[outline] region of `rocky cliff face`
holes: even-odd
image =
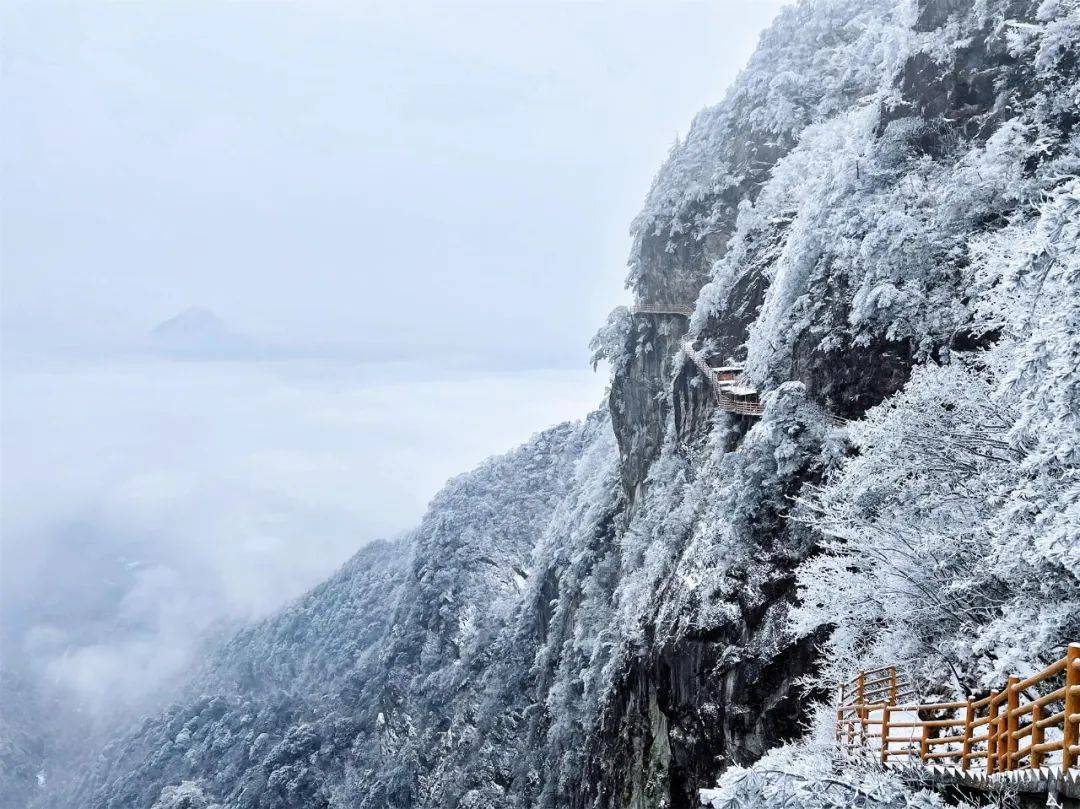
[[[688,476],[708,477],[710,449],[755,489],[734,502],[722,491],[740,480],[716,476],[695,507],[713,522],[664,539],[680,549],[672,570],[657,581],[661,595],[643,619],[647,639],[601,712],[602,726],[590,736],[584,805],[689,806],[723,763],[747,764],[781,740],[800,734],[800,679],[814,670],[817,637],[785,638],[785,612],[794,599],[794,569],[816,549],[814,539],[789,517],[794,498],[834,463],[844,438],[822,432],[822,410],[855,419],[902,388],[915,364],[944,361],[951,350],[972,350],[965,241],[982,230],[997,227],[1016,205],[1003,183],[965,173],[963,164],[998,148],[992,140],[1024,116],[1040,117],[1056,152],[1069,153],[1077,110],[1048,99],[1063,77],[1036,70],[1009,34],[1077,14],[1076,8],[1054,3],[927,0],[913,4],[810,2],[786,13],[763,38],[758,54],[725,103],[703,114],[660,174],[639,223],[631,280],[642,300],[677,300],[707,277],[688,335],[720,364],[743,358],[762,388],[776,390],[762,424],[715,412],[695,366],[676,360],[674,382],[653,354],[679,351],[652,323],[634,325],[612,389],[612,413],[624,408],[638,417],[614,419],[620,447],[657,447],[686,457]],[[655,456],[623,452],[623,483],[637,501],[642,487],[662,482],[645,470]],[[754,433],[781,428],[793,439],[783,464]],[[749,554],[744,563],[709,571],[711,550],[736,545]],[[1056,69],[1075,75],[1076,41],[1057,53]],[[721,580],[679,599],[687,578],[711,574]],[[717,621],[705,604],[718,600],[729,605]],[[954,207],[967,192],[971,208]],[[750,464],[726,463],[742,455]]]
[[[854,452],[827,412],[855,420],[902,388],[914,370],[994,343],[995,332],[976,323],[971,239],[1015,220],[1032,194],[1077,171],[1075,2],[1018,0],[816,0],[785,9],[722,104],[703,112],[663,166],[635,227],[630,282],[641,302],[697,303],[694,316],[617,313],[598,338],[598,351],[612,362],[611,410],[554,430],[447,486],[414,536],[400,545],[372,547],[307,599],[223,647],[178,706],[119,739],[87,778],[73,806],[393,807],[687,807],[730,764],[747,764],[802,730],[829,622],[792,630],[798,568],[818,552],[819,537],[795,513],[798,500]],[[767,402],[760,420],[718,412],[700,372],[679,354],[685,336],[716,364],[738,359]]]

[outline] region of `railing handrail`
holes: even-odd
[[[695,308],[693,304],[669,302],[654,302],[652,303],[639,303],[632,306],[631,311],[636,314],[673,314],[688,317],[693,315]]]
[[[974,762],[983,761],[985,775],[1037,770],[1050,764],[1048,757],[1061,754],[1058,763],[1063,774],[1080,769],[1080,643],[1070,643],[1064,656],[1025,680],[1011,675],[1003,688],[991,690],[987,697],[932,703],[900,703],[896,668],[888,667],[860,672],[858,676],[840,685],[840,701],[836,710],[836,741],[838,749],[875,754],[886,767],[896,757],[916,758],[920,765],[956,758],[956,765],[966,774]],[[1064,684],[1042,695],[1024,693],[1061,676]],[[920,730],[919,737],[891,735],[898,729]],[[1046,741],[1046,730],[1060,727],[1060,739]],[[888,697],[883,699],[882,682],[890,682]],[[868,681],[867,674],[878,675],[885,670],[888,676]],[[1060,702],[1061,710],[1050,713],[1048,707]],[[963,716],[948,717],[948,713],[961,711]],[[892,720],[895,713],[910,714]],[[855,694],[848,690],[856,683]],[[874,750],[871,740],[878,739]],[[880,726],[880,732],[869,731]]]

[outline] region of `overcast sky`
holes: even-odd
[[[606,380],[587,371],[587,342],[612,307],[623,302],[629,226],[667,149],[700,107],[718,100],[781,3],[744,0],[706,3],[491,3],[33,2],[4,2],[2,75],[3,553],[3,625],[7,660],[24,653],[89,700],[136,694],[184,664],[201,630],[218,620],[262,615],[323,577],[365,541],[412,526],[442,480],[558,421],[581,416],[600,403]],[[148,332],[191,306],[209,310],[248,342],[290,348],[278,356],[168,358],[144,351]]]
[[[780,4],[771,0],[700,3],[418,3],[109,2],[57,4],[37,0],[4,5],[4,320],[9,337],[33,336],[35,344],[128,339],[191,305],[207,306],[237,330],[299,341],[445,346],[474,354],[513,352],[515,362],[532,367],[581,364],[588,338],[622,293],[629,225],[666,150],[699,108],[718,100]]]

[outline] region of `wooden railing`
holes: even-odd
[[[923,704],[903,702],[913,691],[892,666],[864,672],[841,686],[836,718],[836,746],[845,756],[874,756],[884,765],[903,762],[927,765],[941,762],[965,772],[976,768],[986,775],[1058,767],[1063,774],[1080,769],[1080,644],[1069,644],[1066,656],[1029,678],[1010,677],[1005,685],[978,699]]]
[[[874,723],[870,714],[882,706],[898,704],[899,700],[914,696],[914,685],[896,670],[896,666],[887,666],[860,672],[856,677],[840,685],[836,735],[837,744],[844,750],[865,750],[870,735],[869,728]]]
[[[732,393],[719,378],[716,371],[694,347],[690,340],[683,340],[681,346],[683,351],[701,373],[710,383],[717,408],[724,411],[749,416],[762,416],[765,408],[756,391],[747,395],[737,395]],[[826,419],[835,426],[843,426],[849,423],[848,419],[826,412]]]
[[[633,314],[671,314],[689,317],[693,315],[695,308],[692,304],[655,302],[653,303],[641,303],[635,304],[632,308]]]
[[[737,396],[732,394],[725,388],[714,369],[710,366],[702,355],[694,349],[692,343],[684,339],[681,344],[684,352],[710,384],[713,392],[715,402],[718,408],[725,411],[744,415],[759,416],[764,412],[764,407],[758,398],[756,392],[750,396]]]

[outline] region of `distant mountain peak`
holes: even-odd
[[[226,357],[252,353],[256,346],[250,338],[232,331],[226,323],[215,313],[206,307],[192,306],[162,322],[152,329],[148,336],[154,349],[176,354]]]
[[[224,321],[215,313],[209,309],[199,306],[191,306],[178,314],[158,324],[151,332],[152,336],[163,337],[178,335],[220,335],[231,334]]]

